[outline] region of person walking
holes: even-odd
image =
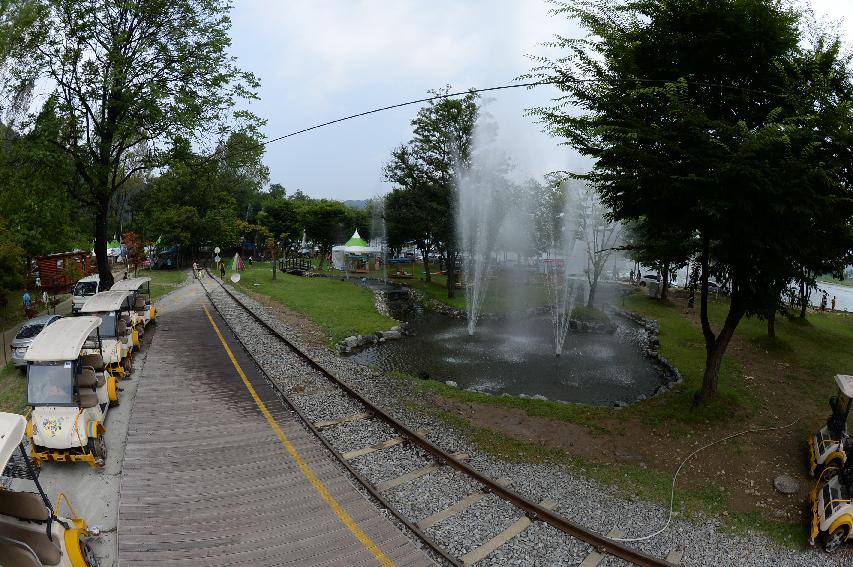
[[[31,307],[32,303],[31,296],[26,289],[22,297],[22,301],[24,313],[26,319],[32,319],[32,314]]]
[[[820,307],[820,311],[826,311],[828,299],[827,294],[828,293],[824,292],[821,299]]]
[[[193,270],[195,278],[198,279],[199,279],[199,269],[198,265],[196,261],[194,261],[192,267],[193,265]]]
[[[220,276],[223,280],[225,276],[225,265],[224,261],[220,261],[219,264],[219,268]]]

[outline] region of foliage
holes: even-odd
[[[556,43],[565,53],[557,60],[542,59],[531,76],[555,81],[564,94],[553,107],[533,110],[548,129],[596,161],[590,174],[579,176],[594,184],[615,220],[643,220],[653,227],[670,226],[662,236],[675,242],[697,237],[702,271],[701,319],[707,354],[700,400],[715,396],[721,359],[739,322],[746,314],[764,316],[779,305],[779,284],[800,275],[802,263],[834,264],[851,248],[849,183],[851,94],[848,59],[840,54],[837,38],[803,36],[798,27],[799,14],[786,4],[756,0],[729,0],[709,3],[690,0],[617,2],[584,0],[559,4],[557,11],[579,19],[591,36],[578,40],[558,38]],[[714,266],[729,275],[733,297],[723,327],[715,334],[707,316],[707,280]],[[567,113],[564,106],[571,101],[584,111]]]
[[[40,80],[52,86],[62,127],[56,142],[72,165],[81,183],[73,187],[79,200],[93,211],[95,222],[95,247],[100,278],[108,289],[113,280],[106,259],[107,222],[114,195],[136,174],[163,165],[162,143],[180,136],[199,139],[212,130],[224,138],[229,112],[238,99],[253,98],[257,82],[253,75],[239,70],[227,52],[230,45],[227,0],[204,0],[100,2],[79,2],[75,0],[31,0],[39,18],[13,52],[18,93]],[[251,125],[255,119],[244,111],[233,116]]]
[[[430,101],[420,109],[411,123],[413,127],[413,139],[393,151],[391,159],[384,169],[385,180],[394,184],[400,190],[391,196],[390,206],[386,202],[386,219],[391,242],[415,241],[423,256],[425,271],[429,275],[428,254],[437,245],[447,259],[449,275],[448,282],[448,297],[453,297],[455,280],[454,273],[457,255],[455,210],[456,206],[455,175],[470,164],[475,124],[479,115],[478,94],[470,93],[459,99],[444,98]],[[451,89],[447,87],[440,91],[430,91],[435,95],[447,94]]]
[[[13,234],[9,229],[5,221],[0,217],[0,294],[5,290],[10,290],[19,288],[23,282],[23,270],[24,266],[22,258],[24,251],[16,242]]]
[[[137,274],[142,264],[145,260],[147,256],[146,256],[144,244],[135,232],[128,232],[123,235],[122,241],[125,247],[128,269],[132,266]]]

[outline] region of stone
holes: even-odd
[[[343,343],[346,347],[351,348],[358,346],[359,342],[359,338],[355,336],[351,336],[344,339]]]
[[[446,385],[455,388],[459,387],[458,386],[457,382],[450,380],[449,380],[445,382]]]
[[[402,333],[398,330],[392,330],[394,329],[388,331],[382,332],[382,338],[389,340],[397,340],[402,338]]]
[[[799,490],[799,483],[797,480],[786,474],[779,474],[774,480],[774,487],[780,492],[784,494],[796,494]]]

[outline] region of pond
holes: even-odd
[[[611,405],[617,401],[630,402],[642,395],[649,396],[665,381],[650,359],[645,356],[642,343],[645,335],[636,324],[619,319],[614,334],[569,333],[561,357],[555,357],[550,316],[544,315],[508,320],[483,320],[479,325],[474,336],[468,336],[465,321],[426,311],[410,319],[411,329],[415,335],[373,346],[353,355],[352,359],[362,364],[371,365],[386,371],[399,371],[414,375],[428,373],[433,380],[455,381],[459,387],[494,394],[541,396],[551,400],[598,405]]]

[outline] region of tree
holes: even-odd
[[[411,193],[410,202],[419,204],[423,216],[418,237],[424,260],[425,271],[429,280],[428,250],[440,240],[447,259],[447,283],[448,297],[453,297],[455,289],[455,268],[457,257],[455,210],[456,206],[455,175],[461,170],[470,166],[474,129],[479,113],[477,93],[470,93],[458,99],[447,98],[430,101],[420,109],[411,123],[413,127],[413,137],[410,142],[394,150],[391,161],[385,166],[384,175],[386,180]],[[439,91],[430,91],[435,95],[450,93],[449,86]]]
[[[114,281],[107,262],[106,250],[110,207],[113,197],[136,173],[162,166],[161,144],[178,136],[199,140],[209,130],[224,134],[227,115],[237,99],[254,97],[255,77],[236,68],[235,59],[227,54],[230,4],[224,0],[166,0],[124,1],[33,0],[24,5],[37,7],[38,19],[13,53],[17,63],[18,91],[25,89],[38,80],[53,86],[64,133],[56,143],[72,164],[79,179],[76,196],[93,211],[98,272],[103,285],[108,289]],[[246,112],[235,113],[236,118],[251,123],[254,118]]]
[[[146,257],[144,244],[137,234],[133,232],[128,232],[123,235],[122,241],[126,250],[126,258],[128,270],[133,266],[135,276],[138,272],[139,266],[145,261]]]
[[[599,280],[606,265],[621,238],[622,228],[620,224],[610,221],[606,218],[606,212],[593,190],[587,188],[581,191],[578,210],[578,227],[584,238],[587,258],[587,267],[586,272],[589,288],[587,307],[594,307],[595,296]]]
[[[336,242],[343,242],[350,235],[349,216],[347,207],[340,202],[326,199],[320,199],[307,202],[301,210],[300,217],[308,238],[313,241],[320,251],[320,263],[318,267],[322,268],[326,257],[331,254],[331,249]]]
[[[624,3],[584,0],[559,5],[558,11],[576,17],[591,34],[584,40],[557,38],[566,55],[556,60],[543,59],[531,75],[554,80],[565,94],[553,107],[532,110],[551,131],[596,161],[591,173],[582,176],[596,188],[616,221],[644,219],[656,227],[669,225],[671,238],[696,237],[701,268],[701,325],[706,347],[706,364],[698,403],[716,396],[721,359],[741,318],[752,315],[765,317],[780,300],[773,285],[796,276],[798,263],[811,254],[813,262],[835,261],[839,250],[850,250],[850,76],[848,59],[840,55],[837,39],[811,38],[799,33],[799,13],[786,3],[762,0],[727,0],[713,3],[699,0],[641,0]],[[715,333],[708,318],[708,280],[713,268],[729,274],[731,285],[730,307],[722,327]],[[564,108],[570,100],[584,111],[570,114]],[[814,244],[829,243],[823,250]]]

